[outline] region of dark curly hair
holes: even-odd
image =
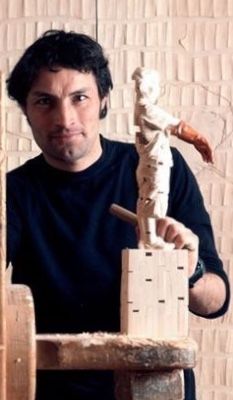
[[[66,32],[62,30],[48,30],[28,48],[13,69],[6,82],[8,94],[10,98],[17,101],[20,106],[25,106],[28,94],[34,82],[38,76],[41,68],[46,68],[52,71],[56,72],[60,67],[65,68],[74,69],[83,72],[92,72],[96,80],[99,95],[101,99],[108,94],[113,87],[111,75],[108,65],[108,61],[103,52],[102,46],[93,39],[86,35],[73,32]],[[104,108],[100,117],[103,118],[107,112],[107,108]]]

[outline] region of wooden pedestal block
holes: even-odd
[[[165,339],[188,336],[188,254],[187,250],[152,250],[138,249],[128,250],[123,250],[122,257],[121,309],[121,332],[134,337],[160,338]]]

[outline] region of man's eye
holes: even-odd
[[[34,102],[38,105],[45,106],[51,105],[51,100],[48,98],[40,98]]]
[[[76,95],[73,97],[73,101],[76,102],[81,102],[87,99],[87,96],[82,94],[78,95]]]

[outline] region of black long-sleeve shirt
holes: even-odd
[[[103,152],[100,158],[86,170],[79,172],[67,172],[50,167],[41,155],[27,162],[22,166],[10,172],[7,177],[8,239],[8,258],[13,264],[13,282],[27,284],[32,290],[35,304],[37,331],[47,333],[70,333],[88,331],[119,331],[120,305],[121,249],[126,248],[137,248],[137,240],[134,228],[129,224],[110,214],[108,209],[113,202],[135,212],[138,193],[135,172],[139,160],[134,145],[116,142],[101,138]],[[200,237],[199,253],[209,270],[221,275],[228,287],[228,281],[215,248],[211,225],[196,180],[178,150],[172,149],[174,165],[171,172],[168,215],[182,222]],[[37,400],[45,400],[53,398],[57,400],[74,399],[83,400],[112,399],[112,383],[111,372],[69,372],[41,373],[38,377]],[[227,310],[228,298],[223,308],[209,317],[221,315]]]

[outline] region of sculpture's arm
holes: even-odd
[[[172,126],[170,129],[172,135],[176,136],[180,139],[184,141],[194,145],[194,146],[201,154],[204,161],[213,163],[213,153],[211,148],[206,138],[199,132],[194,129],[183,121],[179,121],[181,122],[176,126]]]
[[[156,105],[145,105],[145,115],[142,115],[141,117],[145,125],[146,125],[152,129],[156,129],[167,130],[172,135],[176,136],[177,138],[194,145],[194,146],[200,153],[204,161],[213,163],[213,152],[207,140],[203,134],[193,128],[185,122],[171,115],[160,107]]]

